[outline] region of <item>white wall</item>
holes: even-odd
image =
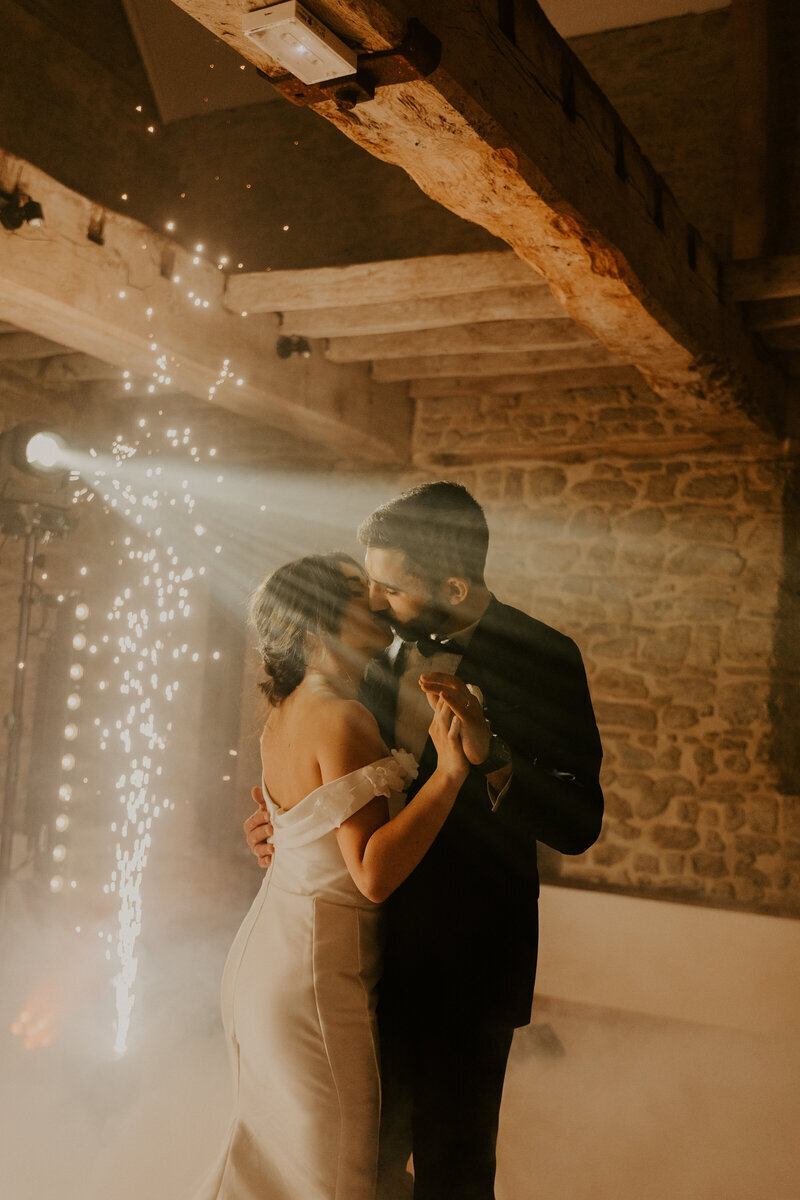
[[[540,955],[536,989],[539,996],[641,1014],[767,1034],[800,1033],[800,921],[559,887],[543,887],[540,908]]]

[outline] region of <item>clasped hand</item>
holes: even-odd
[[[473,765],[484,762],[489,752],[491,731],[483,713],[481,702],[469,689],[466,683],[459,677],[442,673],[421,674],[419,684],[435,712],[438,699],[442,698],[459,720],[461,742],[466,759]]]

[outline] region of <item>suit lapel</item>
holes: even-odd
[[[402,639],[396,638],[392,644],[379,654],[368,664],[359,694],[361,701],[373,714],[377,721],[383,740],[390,749],[395,747],[395,729],[399,687],[398,660],[403,646]]]

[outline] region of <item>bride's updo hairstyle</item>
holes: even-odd
[[[306,674],[309,635],[322,637],[339,633],[343,612],[353,595],[352,581],[343,574],[342,564],[351,564],[361,575],[361,568],[348,554],[308,555],[280,567],[262,582],[251,597],[249,616],[257,635],[257,644],[266,677],[259,685],[271,705],[278,706],[295,690]]]

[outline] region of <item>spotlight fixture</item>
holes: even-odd
[[[43,223],[44,217],[41,205],[27,196],[16,190],[10,194],[0,190],[0,224],[10,231],[15,231],[21,228],[23,224],[29,224],[33,227],[40,227]]]
[[[278,357],[285,359],[290,358],[293,354],[297,354],[304,358],[310,358],[312,353],[310,343],[305,337],[299,336],[288,336],[282,335],[277,338],[276,351]]]
[[[64,474],[67,470],[66,445],[62,437],[55,431],[40,423],[25,422],[0,435],[0,475],[4,474],[3,468],[9,464],[26,474],[42,477]]]
[[[295,0],[286,0],[246,14],[243,19],[243,32],[295,77],[308,84],[354,75],[357,70],[357,52],[351,49],[300,3]]]

